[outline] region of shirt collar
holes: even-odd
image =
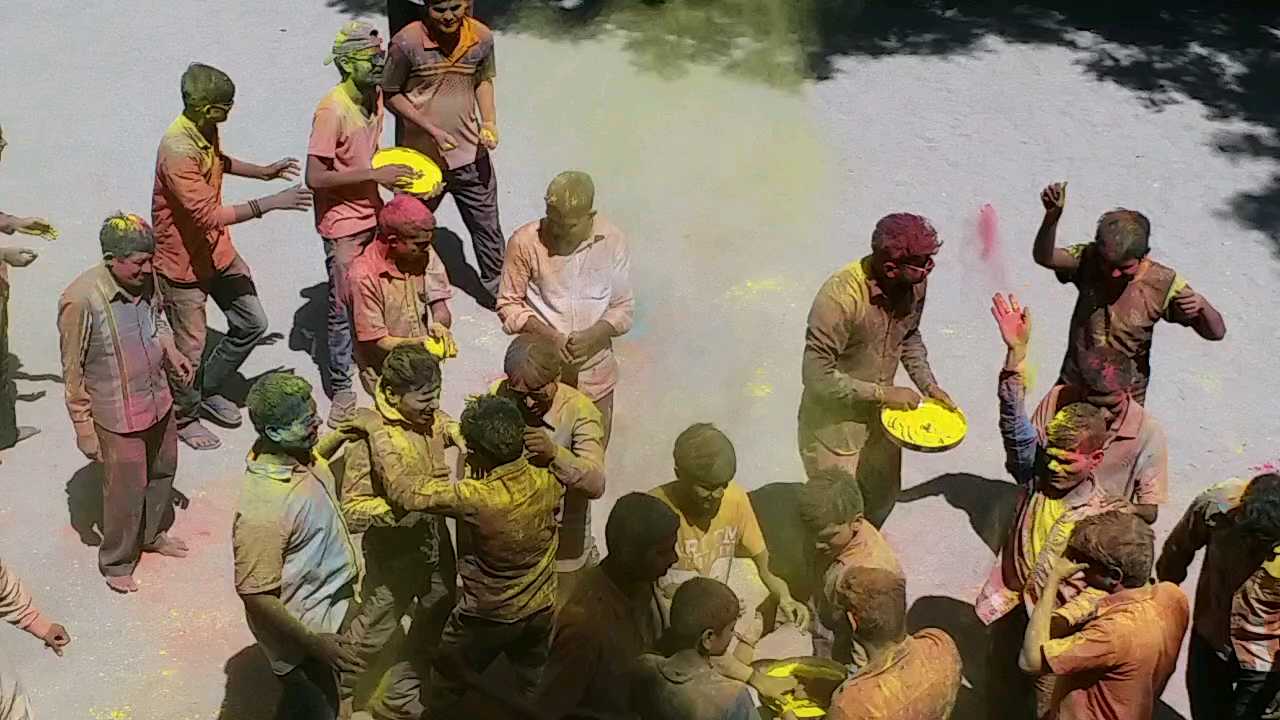
[[[196,125],[182,112],[174,122],[173,126],[186,136],[201,150],[207,152],[212,152],[214,149],[214,144],[204,137]],[[217,131],[215,127],[215,139]]]
[[[598,214],[593,221],[592,234],[571,252],[563,257],[568,257],[585,251],[596,244],[606,239],[606,234],[600,231],[599,225],[600,220]],[[552,253],[552,249],[542,235],[542,224],[543,220],[539,220],[538,231],[538,237],[539,243],[549,255]]]
[[[306,467],[297,463],[287,465],[258,460],[257,452],[251,451],[246,458],[246,465],[248,472],[255,475],[283,482],[289,482],[296,475],[307,471]]]
[[[1125,402],[1119,416],[1115,422],[1114,433],[1117,438],[1132,439],[1139,437],[1145,414],[1144,408],[1130,396]]]
[[[389,246],[388,242],[379,234],[364,252],[372,253],[371,257],[375,260],[378,267],[378,274],[394,278],[403,279],[407,276],[397,267],[394,261],[388,254]]]
[[[452,55],[448,58],[450,62],[455,62],[460,58],[473,46],[479,42],[478,34],[474,26],[475,20],[469,17],[464,17],[461,24],[459,41]],[[427,49],[440,49],[439,44],[432,38],[424,20],[422,24],[422,48]]]
[[[511,476],[517,475],[525,471],[530,466],[527,460],[523,455],[515,461],[497,467],[490,471],[488,475],[482,480],[486,481],[493,481],[505,479]]]

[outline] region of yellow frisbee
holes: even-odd
[[[962,411],[949,409],[932,399],[924,399],[915,410],[896,410],[885,407],[881,411],[881,423],[891,438],[900,446],[921,452],[941,452],[955,447],[961,443],[967,433],[967,421]]]
[[[418,177],[407,187],[402,190],[410,194],[425,196],[432,195],[444,178],[439,166],[427,156],[418,151],[404,147],[394,147],[380,150],[373,156],[371,164],[375,169],[394,164],[404,164],[418,172]]]
[[[767,661],[764,673],[772,677],[795,677],[807,691],[813,683],[812,690],[817,691],[824,699],[829,698],[831,693],[847,677],[847,671],[838,663],[823,658],[811,657],[800,657],[774,661]],[[791,711],[798,718],[815,718],[826,717],[827,711],[823,706],[808,697],[798,696],[794,693],[784,693],[781,697],[768,703],[778,715]]]

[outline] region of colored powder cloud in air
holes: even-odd
[[[1003,289],[1008,287],[1008,274],[1002,259],[998,215],[995,209],[990,203],[985,203],[979,210],[976,229],[978,241],[978,255],[997,286]]]

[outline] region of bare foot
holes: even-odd
[[[186,557],[189,553],[189,547],[182,539],[162,534],[157,537],[156,542],[143,548],[144,551],[170,557],[181,558]]]
[[[118,593],[123,594],[133,593],[138,591],[139,587],[134,579],[130,576],[120,576],[118,577],[106,577],[105,580],[109,588]]]
[[[193,421],[178,429],[178,437],[188,446],[196,450],[212,450],[221,447],[221,440],[198,421]]]

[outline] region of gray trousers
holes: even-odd
[[[460,215],[471,236],[481,281],[488,292],[496,297],[505,251],[505,240],[500,224],[497,196],[497,182],[489,155],[482,148],[476,161],[468,165],[444,171],[445,192],[427,201],[427,205],[433,212],[439,207],[445,194],[452,195]]]

